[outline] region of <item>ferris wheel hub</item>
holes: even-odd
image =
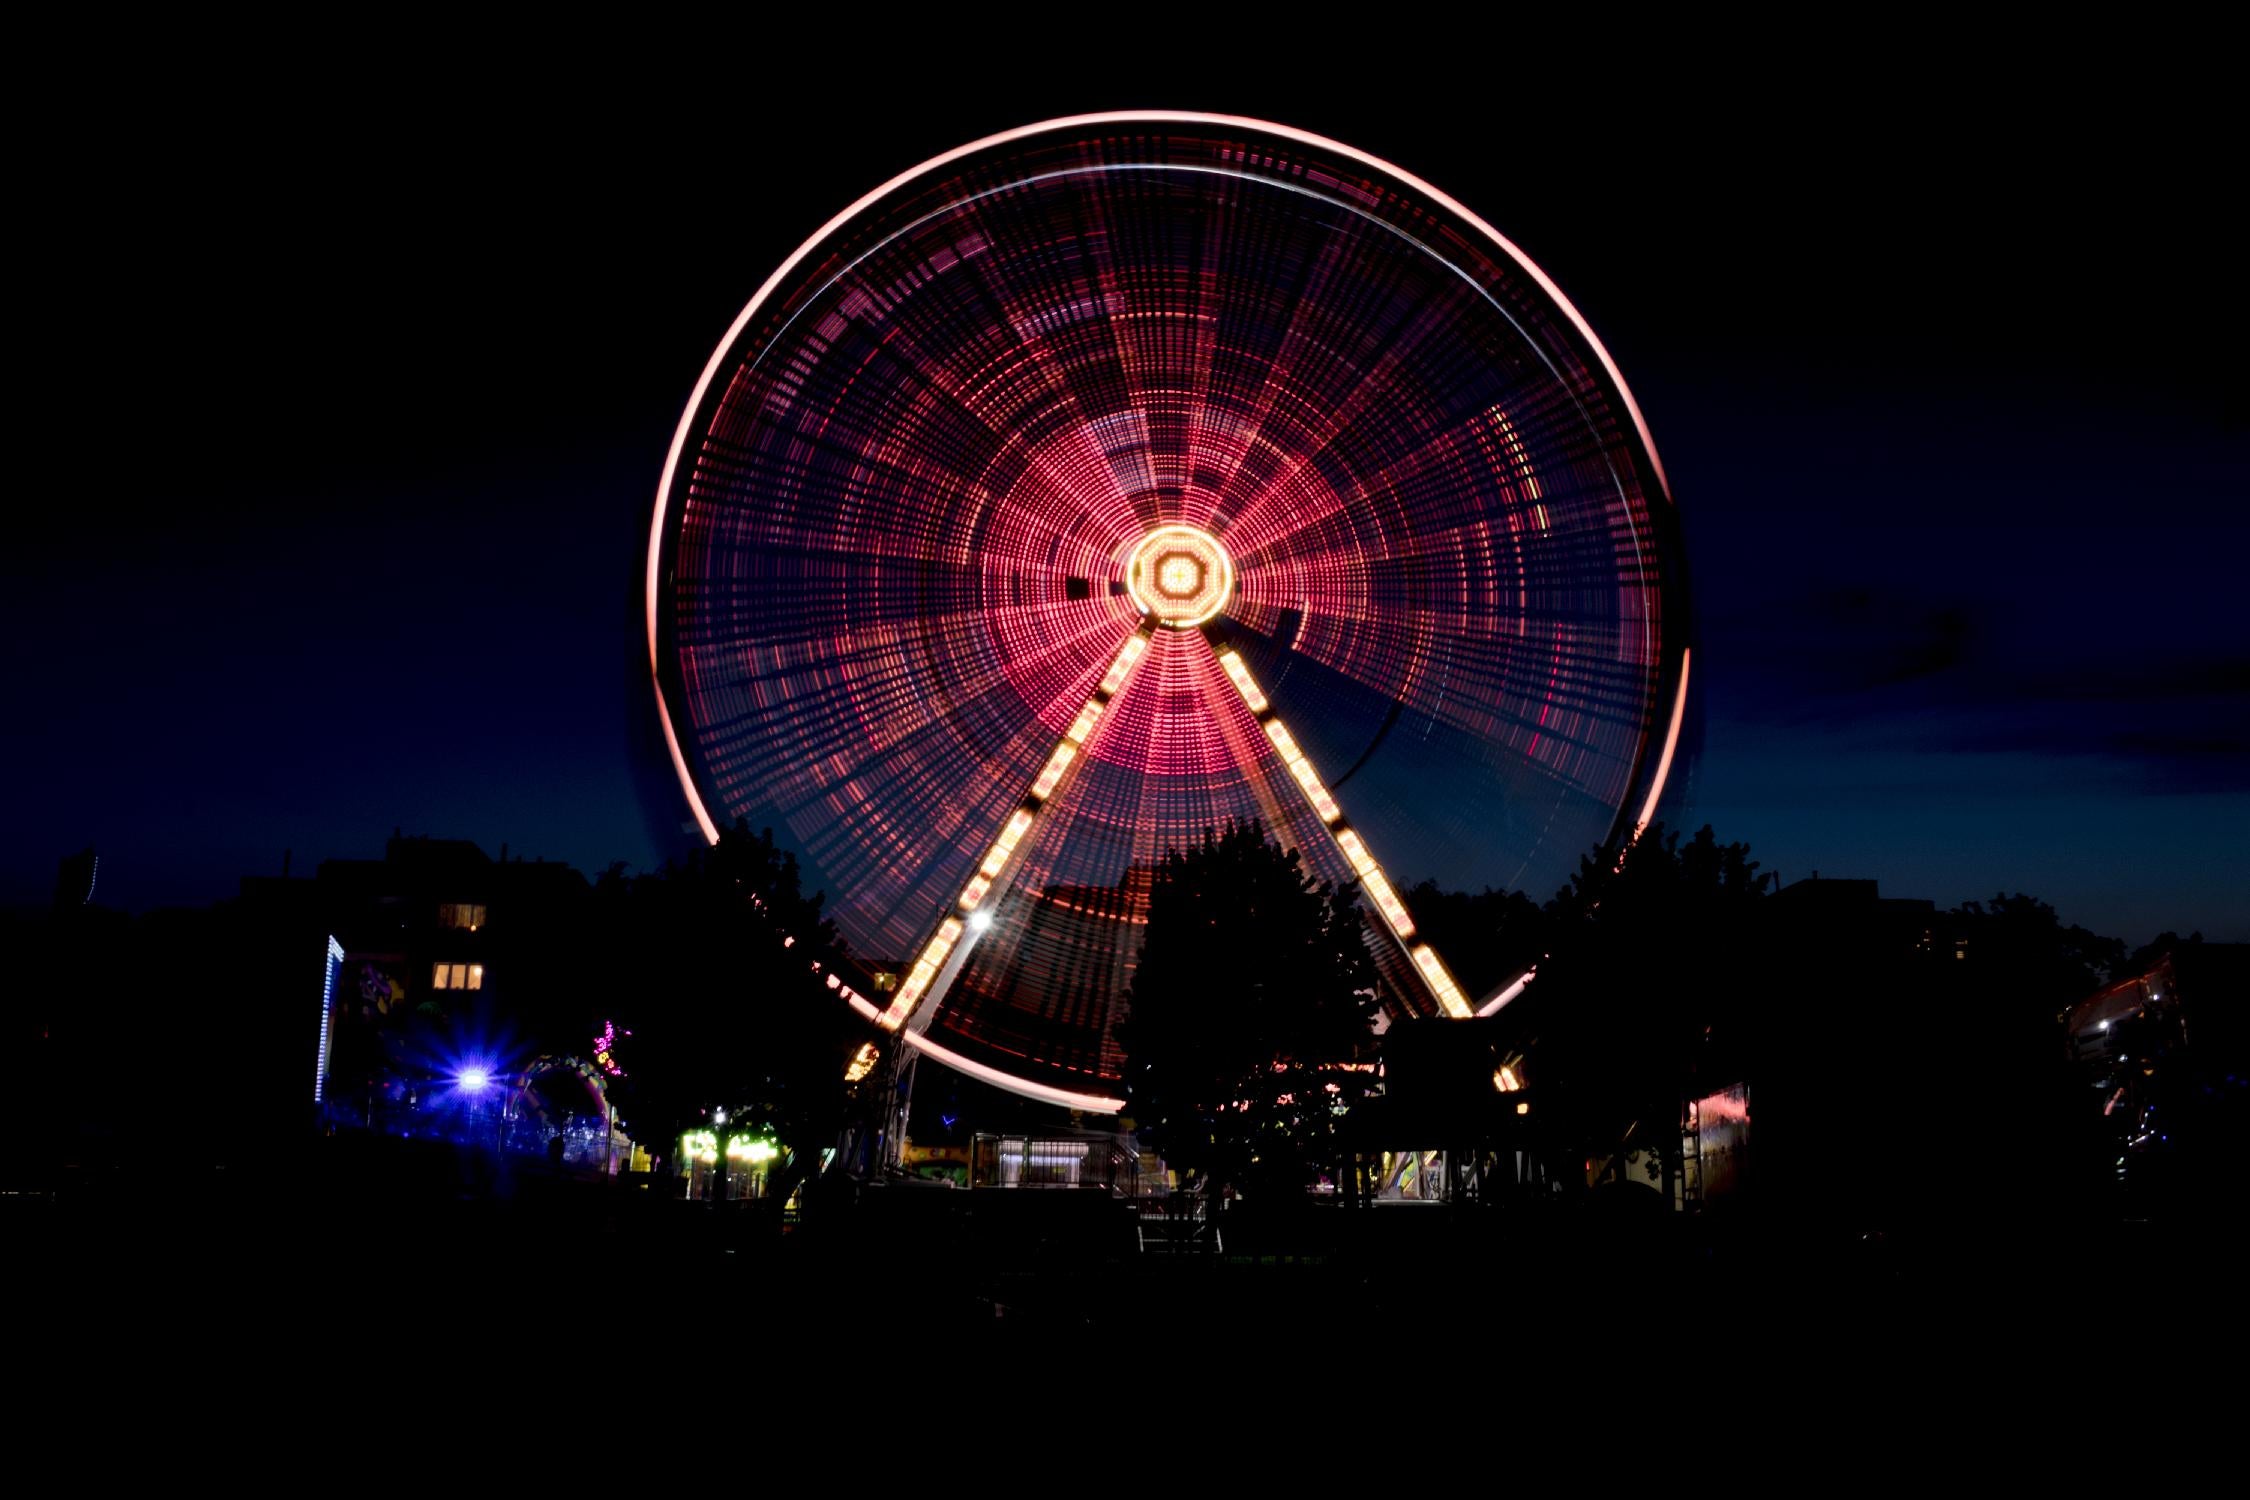
[[[1225,608],[1234,590],[1234,569],[1231,559],[1216,537],[1200,528],[1184,524],[1169,524],[1150,530],[1132,550],[1126,564],[1127,592],[1141,611],[1154,617],[1160,625],[1178,629],[1192,628],[1213,618]]]
[[[1690,662],[1680,542],[1661,463],[1617,366],[1553,282],[1497,230],[1436,187],[1345,144],[1245,118],[1157,110],[1043,121],[958,147],[892,179],[818,229],[766,279],[705,366],[665,456],[643,564],[648,659],[663,739],[702,835],[770,824],[855,950],[913,958],[879,997],[837,985],[857,1017],[937,1064],[1032,1099],[1104,1115],[1121,1110],[1129,1059],[1120,1026],[1162,859],[1230,818],[1262,825],[1325,884],[1358,883],[1391,1016],[1495,1010],[1524,992],[1523,979],[1478,1001],[1488,975],[1449,971],[1390,872],[1464,889],[1553,890],[1587,855],[1620,850],[1656,817],[1680,744]]]

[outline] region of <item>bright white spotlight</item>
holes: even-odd
[[[971,915],[968,919],[968,926],[973,930],[980,932],[990,927],[992,923],[992,915],[988,912],[980,911]]]
[[[483,1067],[471,1066],[462,1070],[458,1076],[459,1087],[465,1091],[473,1092],[482,1091],[490,1085],[491,1077],[489,1070]]]

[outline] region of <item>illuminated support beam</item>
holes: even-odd
[[[1332,826],[1337,824],[1341,817],[1340,809],[1286,728],[1277,717],[1265,720],[1266,733],[1323,823]]]
[[[1125,642],[1016,808],[1010,814],[984,858],[899,985],[888,1007],[873,1016],[879,1026],[895,1032],[921,1014],[915,1033],[924,1028],[989,921],[978,910],[1000,882],[1017,849],[1042,811],[1053,801],[1104,714],[1147,649],[1153,624],[1145,620]]]
[[[1442,1012],[1449,1017],[1466,1018],[1475,1013],[1436,951],[1425,942],[1415,942],[1416,926],[1396,890],[1358,832],[1350,826],[1341,809],[1236,652],[1211,641],[1218,662],[1301,789],[1312,809],[1329,831],[1375,907]]]
[[[1417,928],[1380,867],[1368,852],[1356,831],[1347,827],[1335,829],[1336,841],[1380,912],[1402,941],[1412,938]]]
[[[935,982],[965,930],[965,924],[957,918],[947,917],[941,924],[898,988],[890,1005],[878,1018],[879,1024],[895,1030],[917,1006],[921,998]]]
[[[1473,1013],[1464,996],[1434,950],[1428,944],[1418,944],[1410,948],[1409,952],[1418,970],[1448,1016],[1465,1019]]]
[[[1224,670],[1240,692],[1253,713],[1264,713],[1271,707],[1235,651],[1229,649],[1218,652],[1218,658]]]

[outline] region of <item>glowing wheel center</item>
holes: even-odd
[[[1166,627],[1189,628],[1211,620],[1225,607],[1233,591],[1234,573],[1231,560],[1216,538],[1199,528],[1179,523],[1155,528],[1136,545],[1127,560],[1127,588],[1136,605]]]
[[[1121,112],[1031,124],[942,153],[864,195],[774,269],[704,367],[666,455],[644,560],[648,659],[665,743],[701,833],[770,825],[853,949],[901,961],[879,994],[831,987],[870,1030],[844,1077],[876,1089],[879,1062],[912,1057],[1054,1106],[1112,1116],[1125,1106],[1124,1006],[1162,857],[1229,819],[1258,820],[1323,883],[1357,882],[1387,1014],[1464,1016],[1510,1005],[1530,981],[1473,964],[1454,977],[1393,878],[1540,892],[1569,880],[1590,847],[1613,859],[1656,817],[1679,749],[1689,683],[1680,535],[1660,460],[1624,378],[1583,317],[1513,243],[1437,188],[1349,146],[1255,120],[1175,112]],[[519,1083],[485,1056],[482,1094],[461,1057],[450,1080],[464,1107],[489,1110]],[[710,238],[690,205],[666,229]],[[879,1133],[888,1166],[904,1131]]]

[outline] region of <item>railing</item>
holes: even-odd
[[[320,1122],[329,1129],[364,1129],[380,1135],[443,1141],[488,1152],[554,1161],[553,1143],[559,1135],[563,1143],[560,1164],[581,1171],[613,1171],[630,1151],[631,1142],[608,1131],[601,1116],[580,1113],[558,1121],[521,1117],[507,1113],[501,1104],[449,1108],[376,1095],[356,1100],[330,1098],[321,1107]]]
[[[1140,1246],[1143,1253],[1175,1254],[1223,1253],[1223,1238],[1218,1214],[1212,1211],[1210,1197],[1200,1190],[1148,1194],[1138,1201]]]
[[[968,1185],[973,1189],[1055,1189],[1096,1190],[1127,1199],[1140,1197],[1140,1156],[1127,1137],[1098,1134],[1036,1136],[980,1133],[972,1138]]]

